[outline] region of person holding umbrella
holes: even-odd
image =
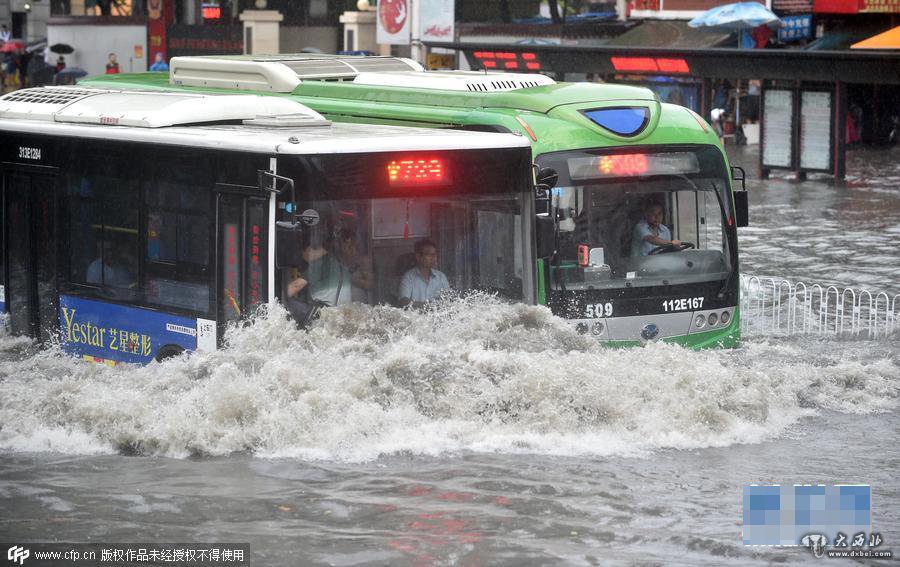
[[[761,26],[772,27],[782,27],[783,23],[777,16],[763,5],[756,2],[739,2],[730,4],[720,5],[710,9],[689,21],[688,25],[693,28],[702,28],[718,30],[729,30],[738,32],[738,47],[742,47],[742,39],[746,36],[750,44],[757,47],[764,46],[772,32],[763,37],[762,32],[757,32],[758,38],[750,39],[749,32]]]
[[[77,80],[88,75],[86,71],[78,67],[68,67],[55,74],[55,83],[58,85],[72,85],[76,84]]]

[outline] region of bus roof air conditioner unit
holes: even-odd
[[[222,88],[287,93],[291,92],[304,80],[350,80],[364,72],[385,72],[402,71],[419,72],[425,70],[417,63],[408,59],[395,57],[343,56],[315,54],[295,54],[291,55],[205,56],[174,57],[170,63],[170,81],[173,85],[214,88]]]
[[[375,86],[413,88],[473,92],[502,92],[534,87],[557,84],[554,80],[544,75],[538,74],[510,73],[492,73],[457,71],[430,71],[428,72],[371,72],[361,73],[352,81],[356,84]]]

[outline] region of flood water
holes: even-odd
[[[229,335],[230,348],[139,368],[95,366],[64,357],[52,348],[38,351],[22,338],[0,338],[0,542],[238,542],[248,544],[250,565],[739,564],[819,564],[805,549],[743,547],[741,543],[742,486],[751,483],[870,483],[873,491],[873,529],[884,535],[884,549],[900,550],[900,410],[900,338],[748,337],[737,350],[695,352],[660,344],[629,350],[602,349],[541,308],[504,305],[484,296],[422,314],[356,305],[331,311],[311,333],[297,332],[279,311]],[[786,178],[757,180],[757,154],[747,148],[732,154],[733,163],[748,165],[752,228],[740,229],[743,271],[900,293],[900,148],[850,152],[847,182],[836,188],[826,176],[799,183]]]

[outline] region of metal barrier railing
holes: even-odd
[[[874,293],[864,289],[842,288],[835,286],[823,286],[817,283],[793,282],[780,278],[741,275],[741,327],[744,334],[822,334],[866,336],[873,339],[887,336],[900,330],[900,293],[892,296],[884,291]]]

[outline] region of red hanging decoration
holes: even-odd
[[[409,239],[410,229],[409,225],[410,217],[410,202],[411,201],[407,200],[406,207],[406,214],[404,232],[404,239]]]

